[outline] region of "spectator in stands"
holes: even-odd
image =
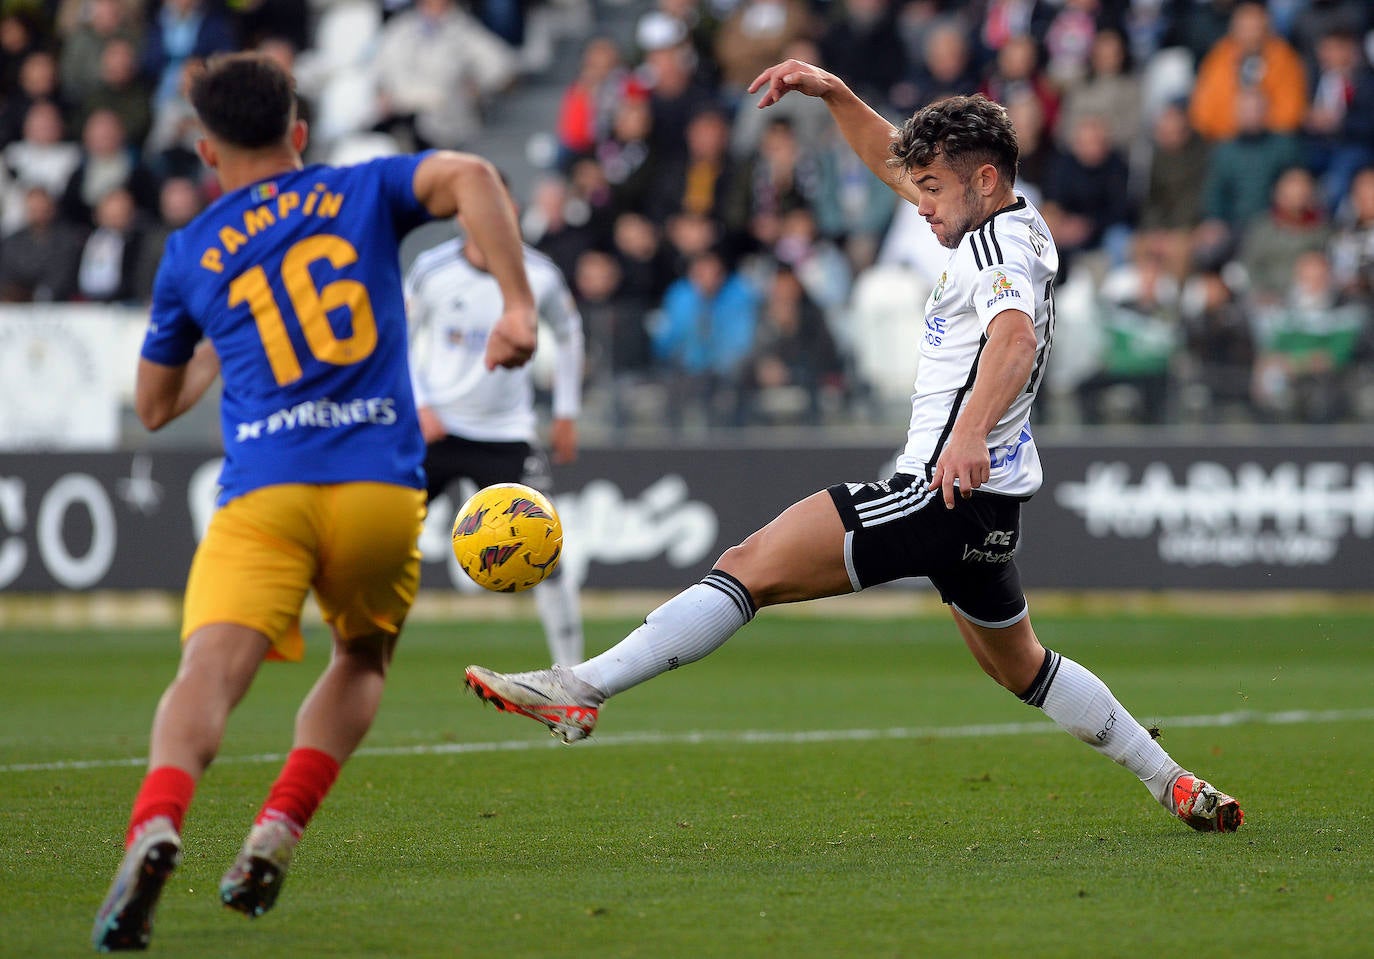
[[[1182,281],[1191,264],[1192,234],[1201,222],[1203,215],[1203,179],[1198,172],[1208,169],[1208,146],[1190,127],[1184,105],[1174,102],[1163,107],[1152,125],[1148,175],[1136,238],[1137,249],[1140,255],[1158,259],[1175,279]]]
[[[1108,399],[1126,389],[1132,401],[1125,415],[1136,423],[1161,424],[1167,419],[1171,361],[1180,338],[1178,284],[1157,258],[1143,256],[1108,273],[1099,290],[1098,318],[1104,338],[1101,370],[1078,385],[1078,394],[1085,423],[1102,423],[1114,418]]]
[[[138,259],[135,270],[133,297],[140,302],[150,302],[155,277],[168,236],[190,222],[204,207],[203,199],[195,181],[185,177],[171,177],[162,182],[159,193],[158,215],[147,228],[140,243]]]
[[[967,28],[958,17],[946,16],[931,24],[925,33],[921,48],[921,56],[912,60],[908,69],[908,78],[904,89],[897,94],[895,106],[903,112],[913,111],[928,103],[954,95],[966,95],[978,89],[980,83]]]
[[[136,49],[130,41],[121,37],[113,37],[105,45],[100,54],[98,79],[82,102],[80,120],[83,126],[96,111],[111,111],[119,117],[129,143],[135,145],[143,144],[151,130],[152,120],[150,90],[138,72],[138,57]]]
[[[1080,118],[1071,133],[1069,150],[1057,156],[1043,185],[1044,199],[1041,209],[1057,243],[1065,270],[1070,269],[1075,256],[1102,248],[1112,264],[1126,262],[1133,213],[1130,199],[1128,166],[1123,156],[1111,144],[1108,122],[1102,117],[1090,115]]]
[[[842,311],[849,300],[854,275],[847,259],[839,247],[819,234],[815,216],[810,206],[798,205],[782,214],[779,226],[779,236],[771,251],[771,259],[788,268],[804,288],[809,298],[821,309],[826,320],[832,329],[840,328]]]
[[[79,13],[76,23],[65,34],[62,40],[60,62],[60,77],[63,91],[78,104],[83,103],[99,86],[104,68],[103,55],[109,43],[118,39],[128,45],[134,56],[134,70],[138,73],[140,44],[143,36],[142,25],[131,8],[129,0],[86,0],[77,6]],[[145,98],[150,95],[145,89]]]
[[[47,40],[33,10],[7,4],[0,8],[0,96],[9,97],[19,86],[19,76],[23,63],[31,53],[44,48]]]
[[[652,114],[647,96],[641,92],[624,95],[615,106],[609,134],[595,146],[594,156],[604,173],[612,192],[612,204],[618,212],[633,210],[641,212],[647,210],[650,193],[656,182],[659,168],[651,148]]]
[[[843,384],[843,365],[822,309],[810,298],[794,271],[784,262],[775,265],[760,314],[753,347],[744,364],[740,379],[738,422],[742,424],[771,424],[787,420],[815,425],[821,422],[823,393],[841,391]]]
[[[799,143],[789,119],[774,118],[766,127],[757,152],[748,158],[741,168],[732,187],[725,218],[726,227],[731,231],[746,236],[749,245],[766,250],[772,248],[779,238],[783,215],[799,207],[812,207],[817,201],[823,181],[820,163],[816,154]]]
[[[374,64],[377,76],[379,128],[398,138],[404,149],[428,147],[454,148],[469,145],[481,129],[481,107],[484,99],[509,86],[516,78],[518,62],[514,51],[451,0],[417,0],[415,6],[389,19],[383,27]]]
[[[686,275],[672,284],[665,295],[660,324],[651,332],[654,356],[667,368],[670,398],[668,413],[669,424],[675,431],[684,427],[684,413],[693,412],[708,426],[725,425],[737,416],[736,396],[740,372],[752,348],[760,296],[740,274],[731,270],[718,247],[694,253],[688,265]]]
[[[567,205],[578,209],[585,218],[586,231],[595,246],[604,246],[610,242],[612,227],[617,211],[614,205],[612,189],[600,164],[592,157],[581,157],[574,160],[567,174]]]
[[[807,35],[810,30],[810,10],[805,0],[740,0],[716,30],[714,45],[715,59],[720,71],[720,85],[727,102],[736,103],[749,84],[766,68],[779,61],[788,45],[794,40]],[[871,3],[877,0],[857,0]]]
[[[567,180],[560,175],[550,174],[539,179],[533,187],[530,200],[520,215],[525,241],[553,260],[565,277],[573,275],[578,256],[597,245],[596,227],[591,221],[591,209],[571,194]]]
[[[686,149],[681,155],[664,159],[649,184],[646,211],[659,222],[682,209],[724,220],[727,212],[727,202],[737,175],[735,161],[729,151],[730,126],[723,107],[707,104],[692,117],[686,129]]]
[[[614,222],[612,251],[620,268],[621,278],[617,296],[629,307],[645,315],[659,306],[669,285],[676,277],[674,260],[666,247],[658,225],[639,212],[627,211],[619,214]]]
[[[1083,78],[1069,87],[1062,104],[1059,128],[1062,133],[1075,129],[1080,119],[1088,115],[1095,115],[1106,119],[1112,146],[1127,157],[1139,141],[1142,109],[1142,90],[1139,75],[1132,69],[1124,35],[1119,30],[1104,28],[1096,33],[1091,42],[1088,70]]]
[[[144,233],[132,194],[125,187],[118,187],[105,193],[97,202],[94,215],[95,227],[86,238],[81,251],[77,275],[76,298],[87,301],[111,303],[130,302],[136,300],[137,267]]]
[[[825,68],[845,78],[851,89],[880,112],[893,109],[895,104],[905,98],[900,87],[911,71],[904,44],[896,26],[895,9],[892,0],[845,0],[839,16],[826,27],[818,42]],[[764,64],[763,69],[780,60]]]
[[[1023,92],[1030,92],[1039,99],[1047,130],[1055,131],[1060,103],[1059,95],[1040,69],[1037,42],[1026,34],[1009,37],[998,51],[992,68],[985,78],[978,92],[997,102],[1006,104]]]
[[[143,52],[143,70],[154,84],[154,111],[182,95],[182,67],[189,61],[203,60],[216,53],[232,51],[238,47],[229,19],[207,0],[164,0],[154,13],[146,31]]]
[[[1334,277],[1343,295],[1374,304],[1374,167],[1366,167],[1355,174],[1350,187],[1348,201],[1341,210],[1339,221],[1329,247]]]
[[[1043,196],[1043,188],[1059,159],[1059,154],[1049,134],[1041,101],[1032,91],[1024,90],[1017,93],[1004,105],[1017,135],[1019,152],[1017,187],[1023,191],[1032,191],[1034,200],[1038,205]]]
[[[81,158],[80,147],[62,138],[62,120],[57,107],[49,101],[40,101],[31,105],[25,117],[22,138],[4,147],[4,162],[14,184],[4,206],[3,218],[0,222],[0,231],[11,232],[23,226],[29,204],[23,197],[29,187],[37,186],[55,195],[62,191]]]
[[[821,185],[814,198],[816,223],[821,234],[840,245],[853,272],[863,271],[875,262],[878,250],[896,207],[896,194],[877,178],[841,137],[832,134],[824,139],[818,157]],[[805,102],[817,102],[816,98],[806,97]]]
[[[720,222],[704,214],[681,211],[668,219],[664,233],[666,242],[664,251],[670,263],[670,273],[677,278],[685,274],[692,260],[699,254],[716,249],[725,250],[729,244],[725,243],[724,228]]]
[[[1244,234],[1239,252],[1239,260],[1246,270],[1249,302],[1255,308],[1280,303],[1294,277],[1294,265],[1301,254],[1313,251],[1324,251],[1331,237],[1331,230],[1312,175],[1303,167],[1294,167],[1285,171],[1274,184],[1271,208],[1267,213],[1253,220]]]
[[[1374,162],[1374,75],[1356,33],[1339,28],[1321,37],[1316,48],[1317,66],[1312,101],[1308,108],[1304,128],[1308,167],[1321,178],[1323,199],[1329,212],[1334,213],[1343,200],[1356,171]]]
[[[1283,170],[1301,164],[1303,151],[1295,135],[1268,130],[1263,123],[1267,108],[1263,93],[1257,87],[1239,90],[1236,102],[1238,125],[1235,137],[1211,146],[1203,187],[1203,220],[1195,236],[1194,244],[1197,256],[1212,263],[1222,263],[1232,255],[1239,238],[1251,222],[1268,209],[1274,183]]]
[[[0,110],[0,145],[8,145],[23,136],[25,119],[33,105],[40,103],[50,103],[57,108],[61,129],[65,132],[72,110],[59,88],[56,61],[50,52],[37,50],[26,55],[19,70],[16,90],[4,98],[4,103]]]
[[[985,53],[994,57],[1012,41],[1029,38],[1036,42],[1044,35],[1050,21],[1057,11],[1054,5],[1033,0],[982,0],[983,9],[981,18],[975,17],[975,22],[982,20],[978,38]]]
[[[700,79],[697,55],[690,43],[686,26],[678,19],[656,12],[655,17],[642,19],[637,28],[636,39],[643,52],[643,60],[636,72],[636,82],[649,91],[652,118],[651,149],[655,156],[666,162],[685,153],[687,126],[692,116],[704,106],[719,99],[714,90]]]
[[[198,181],[215,182],[213,177],[207,177],[196,151],[196,143],[202,137],[199,122],[187,96],[191,79],[204,61],[192,58],[181,65],[180,93],[172,98],[153,102],[152,128],[144,144],[142,154],[148,166],[161,178],[176,177],[188,177]]]
[[[1211,269],[1194,274],[1185,284],[1181,307],[1187,360],[1186,367],[1191,385],[1202,390],[1201,407],[1209,420],[1252,419],[1254,412],[1250,397],[1255,351],[1249,318],[1240,297],[1219,270]]]
[[[1225,38],[1230,27],[1235,4],[1232,0],[1201,0],[1201,2],[1172,2],[1166,4],[1166,12],[1162,15],[1171,22],[1164,36],[1163,46],[1180,46],[1187,50],[1193,63],[1199,63]]]
[[[651,352],[645,312],[639,305],[621,295],[624,274],[619,260],[612,252],[593,248],[580,255],[573,276],[572,286],[575,302],[582,317],[586,338],[586,372],[589,388],[604,389],[609,400],[611,425],[618,431],[634,421],[632,396],[649,380]]]
[[[657,43],[650,42],[654,34],[662,33],[663,24],[674,22],[682,26],[699,81],[708,88],[715,89],[719,84],[719,68],[714,56],[715,38],[721,24],[721,18],[732,8],[730,3],[714,3],[707,0],[653,0],[652,7],[639,17],[635,26],[635,41],[637,52],[641,57]],[[673,27],[667,32],[678,33],[677,28]]]
[[[1293,264],[1292,281],[1281,308],[1260,313],[1260,350],[1255,362],[1254,395],[1261,410],[1271,416],[1313,423],[1334,423],[1348,413],[1350,378],[1356,348],[1369,322],[1368,305],[1343,298],[1333,277],[1326,253],[1314,248],[1301,253]]]
[[[123,187],[129,191],[139,209],[155,214],[158,187],[156,178],[136,160],[134,152],[128,147],[123,126],[118,115],[109,110],[96,110],[83,125],[81,159],[65,185],[60,201],[60,215],[68,221],[87,228],[93,225],[93,212],[102,197],[112,190]]]
[[[578,73],[563,92],[556,122],[556,132],[560,149],[560,167],[564,168],[573,157],[591,154],[598,145],[613,136],[614,120],[618,106],[627,99],[629,78],[618,44],[609,36],[593,36],[583,47]]]
[[[84,235],[80,229],[58,219],[56,198],[41,186],[29,186],[24,193],[25,226],[5,237],[0,249],[0,302],[57,302],[71,299],[76,289],[76,271]]]
[[[758,149],[765,127],[775,119],[786,116],[792,123],[794,131],[801,142],[813,144],[831,138],[835,132],[835,124],[824,102],[812,97],[788,97],[765,110],[756,109],[746,101],[734,114],[731,136],[731,152],[741,161]],[[784,56],[819,66],[825,65],[818,45],[807,37],[792,41]]]
[[[1046,26],[1042,42],[1046,53],[1046,75],[1060,90],[1070,90],[1081,84],[1088,76],[1095,43],[1099,36],[1098,21],[1102,11],[1100,0],[1061,0],[1060,8]]]
[[[311,45],[310,23],[311,5],[307,0],[232,0],[230,6],[238,22],[238,34],[245,48],[260,49],[263,42],[270,38],[276,38],[289,43],[292,49],[298,51],[305,49]]]
[[[1231,15],[1227,34],[1212,47],[1200,64],[1190,104],[1190,117],[1195,129],[1212,142],[1231,140],[1240,130],[1238,99],[1242,90],[1257,89],[1263,94],[1266,107],[1262,128],[1275,133],[1290,134],[1299,130],[1307,107],[1306,78],[1301,58],[1289,44],[1272,30],[1268,11],[1264,4],[1255,0],[1240,0]]]

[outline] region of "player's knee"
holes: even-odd
[[[784,585],[777,577],[768,575],[768,566],[762,562],[762,554],[755,537],[751,536],[743,542],[726,550],[717,561],[714,568],[727,573],[736,580],[749,592],[756,609],[778,602],[779,593]]]

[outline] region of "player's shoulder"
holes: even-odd
[[[556,264],[549,256],[528,244],[522,244],[524,262],[528,271],[553,274],[561,278],[563,274]]]
[[[456,239],[450,239],[424,250],[417,255],[407,275],[408,281],[413,285],[420,285],[446,269],[459,263],[461,259],[461,242]]]

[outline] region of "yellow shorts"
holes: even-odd
[[[273,645],[269,658],[299,661],[305,652],[299,619],[307,591],[313,587],[325,620],[343,641],[381,633],[396,636],[416,596],[420,571],[418,539],[425,511],[425,491],[371,481],[326,485],[287,484],[264,487],[232,500],[215,513],[192,561],[184,602],[183,641],[199,628],[216,622],[243,625],[265,634]]]

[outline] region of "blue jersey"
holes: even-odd
[[[155,282],[151,319],[141,354],[148,360],[173,367],[187,363],[202,335],[209,338],[220,358],[222,381],[221,421],[226,457],[221,476],[221,504],[254,489],[274,484],[373,481],[423,488],[423,444],[412,397],[407,358],[407,330],[399,262],[400,238],[430,216],[414,194],[413,177],[421,156],[385,158],[352,167],[311,166],[251,184],[219,199],[191,223],[169,237]]]

